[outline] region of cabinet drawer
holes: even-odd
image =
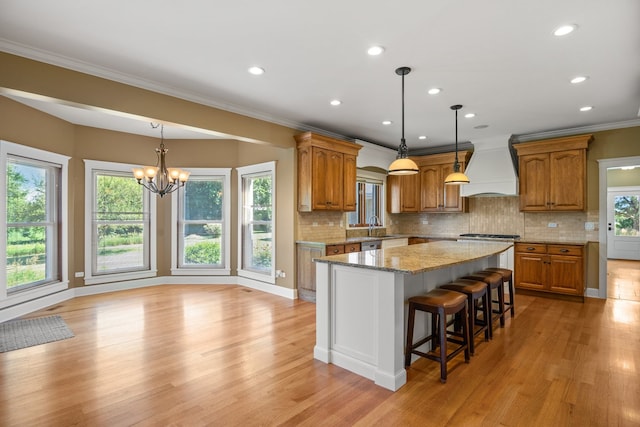
[[[579,256],[583,256],[583,247],[579,246],[557,245],[548,245],[548,254],[553,255],[562,255]]]
[[[360,252],[361,248],[360,243],[354,243],[352,244],[344,245],[344,252],[348,253],[353,252]]]
[[[536,244],[520,243],[516,243],[515,246],[515,252],[541,253],[546,253],[547,251],[547,245],[543,244]]]
[[[332,255],[341,254],[345,253],[345,246],[343,245],[327,245],[326,248],[326,254],[327,256]]]

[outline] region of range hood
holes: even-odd
[[[503,135],[489,138],[471,141],[474,147],[472,156],[464,172],[470,180],[469,184],[461,185],[461,196],[468,197],[477,196],[516,196],[518,192],[518,178],[515,170],[513,158],[509,146],[510,135]]]

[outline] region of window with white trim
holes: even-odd
[[[193,169],[188,169],[191,174],[185,186],[172,194],[172,259],[172,274],[181,275],[230,275],[230,230],[229,226],[230,208],[230,181],[231,169]]]
[[[156,227],[155,214],[156,196],[138,184],[131,171],[134,166],[125,164],[89,160],[85,160],[85,284],[93,284],[152,277],[156,275],[156,256],[155,243]]]
[[[0,231],[5,242],[0,247],[0,268],[3,272],[5,285],[0,292],[0,307],[61,290],[68,286],[67,265],[67,253],[68,247],[66,238],[68,189],[67,167],[69,157],[0,140],[0,163],[2,171],[0,181]]]
[[[385,201],[384,194],[384,175],[369,171],[363,170],[358,170],[357,174],[356,191],[356,211],[347,213],[347,223],[349,228],[367,227],[371,224],[380,227],[384,225],[384,214],[385,210],[384,205]]]
[[[238,262],[238,275],[275,284],[275,161],[238,168],[239,209]]]

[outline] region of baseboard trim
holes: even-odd
[[[271,284],[237,276],[165,276],[153,278],[83,286],[64,290],[17,304],[0,310],[0,323],[11,320],[77,297],[93,295],[152,286],[167,285],[239,285],[289,299],[297,299],[297,290],[282,287]]]

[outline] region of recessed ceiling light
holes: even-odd
[[[476,116],[475,113],[466,113],[464,117],[467,118],[472,118]]]
[[[485,124],[483,125],[478,125],[473,128],[475,129],[484,129],[489,127],[489,126]]]
[[[593,106],[583,106],[585,107],[581,107],[580,110],[581,112],[585,112],[590,111],[593,109]]]
[[[573,24],[569,24],[571,25],[564,25],[557,28],[553,33],[556,36],[564,36],[569,34],[575,30],[577,29],[577,25]]]
[[[588,78],[588,76],[577,76],[572,79],[569,81],[573,84],[576,84],[581,83],[587,80]]]
[[[425,140],[428,138],[424,135],[422,135],[417,138],[420,140]]]
[[[381,123],[386,126],[393,124],[392,123],[392,121],[386,120]]]
[[[429,95],[435,95],[439,94],[442,90],[439,88],[432,88],[427,91]]]
[[[333,106],[337,106],[341,105],[341,101],[337,99],[335,99],[331,101],[330,100],[330,104]]]
[[[383,53],[384,52],[384,48],[381,46],[371,46],[367,51],[367,53],[371,56],[377,56]]]
[[[265,70],[263,68],[255,66],[253,66],[248,69],[249,73],[253,74],[254,75],[260,75],[264,74]]]

